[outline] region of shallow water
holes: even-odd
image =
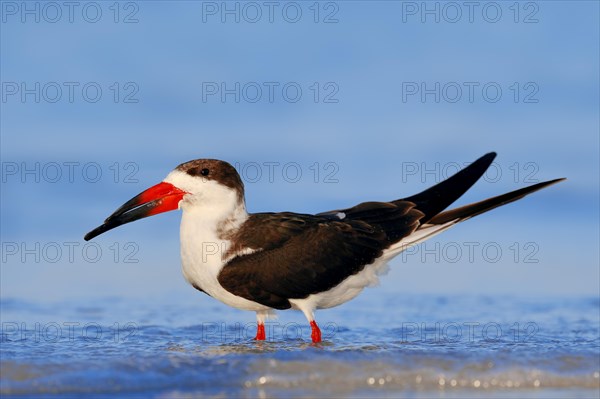
[[[253,342],[255,327],[252,315],[223,307],[204,297],[191,304],[176,300],[145,301],[110,298],[88,303],[33,304],[9,299],[2,299],[1,394],[55,396],[90,394],[94,396],[185,397],[377,396],[386,397],[567,397],[596,398],[600,395],[600,302],[598,298],[545,299],[512,299],[507,297],[431,296],[400,296],[390,293],[369,291],[368,295],[344,306],[317,314],[325,342],[316,346],[309,342],[310,330],[299,315],[282,312],[280,318],[267,323],[267,342]]]

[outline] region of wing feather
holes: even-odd
[[[246,248],[255,249],[252,253],[233,257],[223,268],[218,276],[219,282],[223,287],[234,294],[277,309],[285,309],[290,307],[288,299],[301,299],[313,294],[331,289],[350,276],[360,272],[366,266],[382,255],[384,250],[397,241],[399,236],[407,236],[418,227],[418,220],[424,214],[412,210],[411,205],[399,206],[387,203],[364,203],[348,210],[345,219],[340,219],[331,215],[310,215],[287,213],[253,214],[232,239],[236,244],[236,251]],[[396,227],[390,229],[384,228],[390,223]]]

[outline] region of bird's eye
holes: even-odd
[[[200,174],[203,176],[208,176],[210,172],[209,169],[205,168],[201,170]]]

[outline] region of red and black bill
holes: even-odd
[[[179,204],[186,192],[169,183],[161,182],[136,196],[125,203],[106,219],[103,224],[86,234],[83,238],[87,241],[105,232],[127,223],[150,216],[169,211],[178,209]]]

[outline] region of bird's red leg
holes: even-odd
[[[310,323],[311,329],[312,330],[311,335],[312,341],[313,343],[317,343],[321,342],[321,332],[316,322],[317,321],[312,320]]]
[[[258,340],[264,340],[266,339],[265,328],[264,324],[259,322],[258,324],[257,322],[257,330],[256,337],[253,339]]]

